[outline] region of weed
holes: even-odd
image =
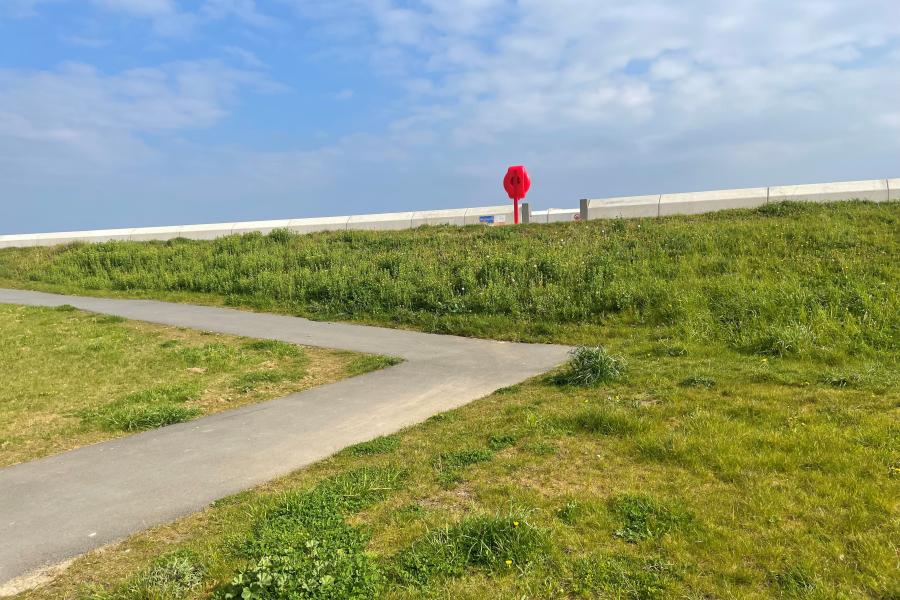
[[[583,512],[583,506],[575,500],[569,499],[563,505],[556,510],[556,516],[565,524],[572,525],[576,522]]]
[[[77,308],[69,304],[64,304],[57,306],[53,309],[59,312],[74,312],[78,310]]]
[[[242,554],[252,562],[249,567],[240,571],[218,593],[219,599],[276,600],[366,598],[376,596],[383,585],[381,566],[364,550],[369,539],[364,531],[347,523],[345,518],[385,498],[402,485],[406,473],[394,468],[363,468],[336,476],[324,481],[311,490],[286,494],[257,519],[242,547]]]
[[[620,526],[615,532],[615,536],[632,543],[638,542],[646,539],[656,540],[670,532],[683,530],[691,526],[694,521],[693,515],[681,507],[666,505],[647,495],[626,494],[610,498],[609,507],[612,514],[618,519]]]
[[[553,378],[558,385],[586,386],[592,386],[610,382],[620,379],[625,373],[626,364],[623,358],[609,354],[602,346],[592,347],[581,346],[572,351],[570,360],[563,372]]]
[[[499,451],[514,446],[518,440],[518,436],[511,434],[493,434],[488,439],[488,447],[493,451]]]

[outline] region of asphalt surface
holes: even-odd
[[[548,370],[565,361],[569,349],[562,346],[507,343],[346,324],[315,322],[300,318],[164,302],[65,296],[28,291],[0,289],[0,303],[48,306],[68,304],[84,310],[150,322],[307,345],[397,356],[406,360],[403,364],[281,398],[0,469],[0,584],[47,565],[55,564],[152,526],[168,522],[202,509],[213,501],[286,474],[324,458],[345,447],[402,429]]]

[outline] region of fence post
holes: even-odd
[[[588,199],[580,199],[580,216],[582,221],[588,221]]]
[[[529,224],[531,221],[531,210],[530,203],[524,201],[521,205],[521,224]]]

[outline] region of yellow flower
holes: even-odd
[[[505,562],[506,566],[509,567],[511,566],[512,562],[511,560],[507,559]]]
[[[519,526],[519,522],[518,521],[514,521],[513,523],[514,527],[518,527]]]

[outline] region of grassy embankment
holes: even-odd
[[[125,320],[117,317],[87,313],[65,306],[56,309],[0,305],[0,364],[3,368],[0,389],[0,467],[6,466],[134,432],[189,420],[199,416],[277,397],[383,366],[383,358],[316,348],[305,348],[278,342],[253,340]]]
[[[299,237],[281,234],[219,240],[0,251],[0,277],[13,284],[57,290],[177,298],[494,337],[604,345],[610,353],[584,357],[575,378],[556,373],[501,392],[391,437],[353,448],[295,475],[216,504],[198,515],[135,536],[113,549],[85,556],[49,587],[22,596],[32,598],[224,597],[245,591],[248,598],[440,597],[789,598],[896,598],[900,593],[897,558],[900,529],[900,384],[897,377],[900,340],[900,205],[845,204],[829,206],[785,204],[700,217],[501,229],[435,229],[383,234],[350,232]]]

